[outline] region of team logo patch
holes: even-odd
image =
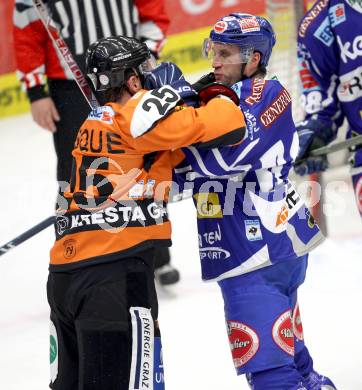
[[[345,21],[346,21],[346,16],[345,11],[344,4],[341,3],[334,6],[329,9],[329,16],[330,22],[332,27],[334,27]]]
[[[312,229],[316,226],[316,222],[312,214],[309,210],[306,210],[305,213],[307,217],[307,219],[308,227]]]
[[[58,375],[58,340],[56,328],[53,322],[51,320],[50,322],[50,343],[49,347],[50,347],[49,351],[50,355],[49,354],[50,362],[50,369],[51,381],[53,384]]]
[[[286,205],[283,205],[280,211],[277,215],[276,223],[276,227],[277,227],[282,224],[284,224],[288,221],[288,217],[289,213],[288,209]]]
[[[132,187],[129,191],[128,196],[133,199],[140,199],[143,197],[144,189],[144,180],[141,180],[132,186]]]
[[[56,218],[56,228],[59,235],[62,235],[69,226],[69,218],[64,216],[61,216]]]
[[[288,310],[279,316],[273,325],[272,334],[274,342],[284,351],[290,355],[294,356],[294,336],[292,326],[291,312]]]
[[[251,359],[255,356],[259,348],[259,338],[255,331],[246,325],[240,322],[234,321],[227,321],[227,328],[229,340],[233,361],[236,369],[244,365]]]
[[[246,236],[249,241],[253,241],[262,240],[263,238],[260,226],[260,224],[259,220],[246,220],[244,221],[245,227]]]
[[[195,201],[196,199],[197,216],[199,219],[206,218],[222,218],[223,216],[222,209],[220,203],[219,197],[217,193],[199,193],[194,195]]]
[[[76,241],[73,239],[68,239],[70,240],[66,240],[63,244],[64,248],[64,253],[63,251],[64,256],[66,259],[70,259],[74,257],[76,253]]]
[[[300,314],[299,305],[297,302],[296,304],[293,311],[293,323],[292,321],[293,327],[293,332],[295,336],[298,340],[303,341],[304,337],[303,332],[303,328]]]
[[[327,46],[330,47],[334,40],[334,35],[331,29],[331,28],[328,16],[322,22],[316,31],[315,30],[314,36]]]
[[[360,213],[362,213],[362,175],[357,182],[356,189],[356,197],[358,208]]]
[[[216,33],[222,33],[227,29],[228,25],[228,23],[224,21],[218,21],[214,26],[214,28],[213,28]]]
[[[257,122],[256,117],[249,111],[251,110],[245,110],[244,113],[247,124],[248,136],[249,139],[252,140],[254,139],[254,134],[258,132],[260,129],[261,128],[257,126]]]
[[[99,107],[93,110],[89,113],[88,118],[90,120],[96,120],[101,121],[108,124],[112,124],[113,122],[113,117],[115,113],[114,112],[112,108],[108,106],[102,106],[104,107]]]
[[[247,33],[251,32],[260,31],[260,26],[257,19],[253,16],[245,18],[239,20],[239,22],[242,33]]]

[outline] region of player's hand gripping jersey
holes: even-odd
[[[290,95],[277,80],[249,79],[237,83],[232,87],[240,97],[240,107],[244,114],[247,122],[247,137],[240,145],[204,151],[194,147],[185,148],[186,162],[191,165],[194,172],[186,174],[186,179],[194,179],[194,199],[198,214],[199,247],[203,280],[219,280],[244,273],[282,261],[293,259],[308,252],[322,241],[323,237],[301,198],[288,180],[288,174],[298,150],[298,138],[292,118]],[[176,172],[185,171],[184,167],[176,169]]]
[[[202,148],[210,148],[220,145],[231,145],[241,141],[244,135],[245,124],[243,115],[235,104],[228,100],[219,98],[213,99],[205,106],[197,109],[177,105],[182,101],[179,94],[168,85],[152,91],[142,90],[135,95],[123,106],[111,103],[92,112],[79,130],[73,154],[74,159],[70,190],[65,196],[63,208],[57,216],[56,231],[56,241],[51,252],[51,267],[61,269],[67,267],[72,267],[129,256],[136,252],[152,246],[169,246],[171,226],[167,216],[166,205],[172,173],[172,168],[183,159],[181,151],[172,153],[171,150],[195,144]]]
[[[362,7],[360,2],[333,0],[321,0],[309,11],[300,23],[298,35],[298,52],[299,68],[303,91],[303,105],[307,115],[306,120],[312,117],[322,121],[334,129],[338,128],[346,117],[352,130],[362,134],[362,52],[361,48],[362,38]]]

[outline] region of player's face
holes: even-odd
[[[235,45],[214,44],[213,52],[213,60],[212,65],[214,69],[215,78],[217,82],[220,82],[228,86],[231,86],[240,80],[241,76],[241,65],[240,60],[237,61],[235,60],[240,58],[240,47]]]

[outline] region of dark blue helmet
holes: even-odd
[[[271,55],[273,46],[275,45],[276,39],[275,34],[271,25],[265,18],[249,14],[239,13],[232,13],[217,21],[210,33],[210,38],[204,42],[204,52],[207,56],[209,48],[211,48],[210,41],[214,43],[220,43],[237,45],[241,47],[241,62],[248,62],[248,60],[253,51],[257,51],[261,53],[261,64],[267,66]]]

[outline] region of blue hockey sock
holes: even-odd
[[[308,350],[305,346],[301,351],[295,354],[294,361],[297,368],[303,377],[305,377],[310,373],[313,371],[313,361]]]
[[[163,359],[162,354],[162,349],[161,338],[159,337],[155,337],[154,340],[154,390],[165,390],[164,375]]]
[[[301,383],[303,378],[296,368],[294,364],[279,367],[250,374],[250,381],[252,384],[254,390],[292,390],[300,388]]]

